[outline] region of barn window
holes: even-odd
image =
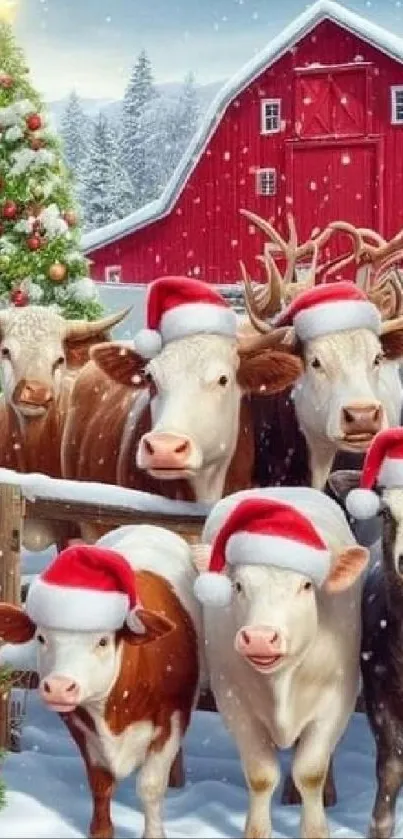
[[[403,86],[394,86],[391,88],[392,100],[392,124],[403,124]]]
[[[105,269],[105,282],[112,284],[121,283],[121,273],[122,273],[120,265],[115,265],[113,266],[107,266]]]
[[[271,134],[279,132],[281,129],[281,99],[265,99],[261,101],[261,134]]]
[[[277,192],[277,171],[273,168],[257,169],[256,176],[256,194],[263,196],[275,196]]]

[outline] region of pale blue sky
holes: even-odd
[[[15,27],[20,42],[25,50],[32,70],[34,81],[48,100],[63,97],[74,87],[83,97],[120,98],[136,55],[144,47],[151,57],[158,81],[180,81],[188,70],[193,70],[200,82],[210,82],[226,78],[236,71],[258,51],[285,25],[310,4],[302,0],[18,0],[19,11]],[[403,0],[347,0],[348,7],[403,36]]]

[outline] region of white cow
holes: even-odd
[[[245,836],[255,839],[271,836],[270,801],[280,778],[275,749],[292,747],[297,742],[292,770],[293,778],[302,799],[301,836],[319,838],[329,836],[323,803],[323,789],[332,752],[344,731],[354,707],[359,688],[360,608],[362,583],[359,576],[368,559],[367,551],[357,545],[345,518],[337,504],[316,489],[284,487],[241,491],[218,502],[206,522],[203,537],[207,550],[230,510],[243,498],[264,497],[290,503],[310,519],[333,555],[333,565],[324,586],[317,590],[306,577],[294,571],[251,564],[233,567],[229,572],[233,586],[232,602],[227,608],[204,607],[206,650],[212,688],[220,711],[238,746],[249,792],[249,805]]]

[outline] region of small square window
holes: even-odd
[[[403,85],[401,86],[392,86],[391,91],[392,113],[391,118],[392,124],[403,124]]]
[[[121,282],[121,275],[122,273],[120,264],[113,266],[107,266],[105,269],[105,283],[116,284]]]
[[[261,101],[261,134],[269,134],[278,133],[281,129],[281,99],[265,99]]]
[[[256,194],[263,196],[275,196],[277,193],[277,172],[275,168],[257,169],[256,176]]]

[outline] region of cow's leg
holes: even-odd
[[[377,789],[369,833],[370,839],[388,839],[394,833],[396,801],[400,789],[403,783],[403,759],[398,755],[394,744],[388,743],[383,730],[380,726],[377,731],[377,759],[376,763]]]
[[[302,734],[296,748],[292,769],[293,778],[302,800],[301,834],[302,839],[327,839],[329,832],[326,816],[323,804],[323,792],[331,755],[334,745],[327,731],[313,723]]]
[[[267,733],[257,720],[243,718],[241,727],[236,732],[236,738],[246,782],[249,790],[249,804],[244,836],[248,839],[271,839],[271,800],[280,778],[280,771],[275,751],[268,739]]]
[[[86,761],[88,778],[93,800],[93,813],[90,828],[90,835],[91,839],[113,839],[114,831],[111,816],[111,801],[116,782],[111,773],[102,768],[93,766]]]
[[[325,783],[323,795],[324,803],[324,807],[333,807],[337,802],[337,792],[334,778],[333,765],[333,760],[331,759],[330,761]],[[301,804],[301,797],[299,792],[295,785],[292,775],[288,774],[285,780],[281,801],[285,805],[297,805]]]
[[[139,773],[137,783],[137,792],[143,806],[145,821],[143,838],[148,839],[161,839],[165,836],[162,815],[162,807],[168,784],[170,769],[181,746],[181,736],[179,711],[172,714],[170,735],[161,748],[157,748],[155,743],[147,755]]]

